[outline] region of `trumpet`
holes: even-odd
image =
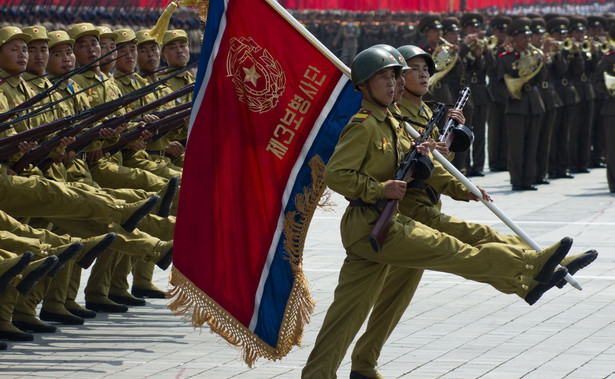
[[[554,40],[551,41],[554,45],[563,50],[570,51],[574,49],[576,45],[574,41],[570,38],[566,38],[564,41],[560,41]]]
[[[495,48],[496,47],[498,42],[498,38],[495,35],[477,40],[477,42],[482,49],[487,49],[491,50]]]

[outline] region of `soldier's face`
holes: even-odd
[[[515,35],[513,38],[513,44],[516,49],[522,51],[528,48],[529,42],[530,42],[531,34],[520,33],[520,34]]]
[[[585,38],[585,30],[575,30],[570,33],[572,39],[578,42],[582,42]]]
[[[186,66],[189,60],[189,49],[187,43],[183,41],[174,41],[169,43],[164,47],[162,52],[163,58],[168,65],[174,67],[181,67]]]
[[[16,39],[5,43],[0,49],[0,68],[10,74],[16,74],[26,70],[28,59],[28,48],[26,42],[20,39]]]
[[[60,75],[68,72],[74,69],[75,61],[76,59],[72,47],[68,44],[60,44],[62,45],[57,45],[52,48],[49,53],[49,60],[47,66],[47,70],[50,74],[55,75]]]
[[[567,33],[557,32],[553,32],[552,35],[555,40],[560,41],[565,41],[563,40],[567,37]]]
[[[533,46],[540,48],[543,46],[544,38],[544,34],[542,33],[533,33],[531,37],[531,42]]]
[[[443,38],[449,42],[450,43],[455,45],[459,43],[459,31],[453,30],[454,31],[450,31],[445,34],[444,34]]]
[[[101,56],[110,53],[110,54],[100,61],[100,65],[103,66],[107,64],[115,64],[115,60],[118,56],[118,51],[114,49],[116,49],[116,45],[113,39],[105,37],[100,39]]]
[[[394,95],[393,102],[399,102],[403,96],[405,84],[405,79],[404,74],[400,75],[396,82],[395,91]]]
[[[425,33],[425,37],[428,42],[432,45],[439,42],[439,39],[442,35],[442,30],[437,28],[430,28],[432,29],[428,29]]]
[[[426,94],[428,90],[428,83],[430,76],[429,71],[429,67],[423,57],[415,57],[406,62],[410,68],[404,72],[405,81],[406,81],[405,87],[412,93],[422,95]],[[404,90],[404,96],[411,96],[411,94]]]
[[[122,72],[127,73],[134,72],[135,70],[137,59],[137,50],[136,43],[132,43],[118,49],[117,53],[120,58],[116,61],[116,68]]]
[[[48,45],[47,41],[39,40],[35,40],[28,44],[28,55],[27,71],[33,74],[38,75],[44,75],[47,64],[49,58],[49,54]]]
[[[78,63],[83,66],[97,59],[101,56],[101,48],[97,37],[92,35],[80,37],[75,43],[74,46],[74,53]]]
[[[380,108],[384,105],[386,106],[390,105],[393,101],[397,79],[393,68],[386,68],[379,71],[368,79],[367,82],[360,85],[359,86],[364,98]]]
[[[139,45],[138,48],[138,66],[140,71],[147,72],[153,72],[157,70],[159,66],[160,62],[160,50],[156,42],[147,42]]]

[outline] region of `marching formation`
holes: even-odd
[[[180,29],[166,31],[158,41],[150,30],[111,29],[80,22],[64,30],[48,30],[40,24],[26,27],[7,26],[0,29],[0,141],[2,199],[0,206],[1,233],[0,246],[0,340],[31,341],[34,333],[54,333],[57,324],[79,325],[99,312],[126,312],[129,306],[144,306],[147,298],[164,298],[166,293],[151,282],[155,266],[165,271],[172,263],[173,236],[193,88],[194,77],[190,71],[187,32]],[[84,287],[85,304],[76,303],[82,270],[90,267],[92,271]],[[132,290],[127,280],[132,271]],[[0,349],[7,349],[7,344],[0,341]],[[168,66],[161,70],[161,58]]]

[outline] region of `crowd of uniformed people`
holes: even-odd
[[[304,11],[296,14],[305,26],[349,66],[358,51],[379,43],[397,46],[408,44],[419,46],[435,57],[444,50],[454,63],[439,70],[425,99],[454,104],[461,88],[470,87],[471,99],[464,109],[467,125],[474,131],[474,143],[469,151],[455,156],[453,164],[468,176],[482,176],[487,171],[510,171],[512,190],[536,190],[538,185],[548,184],[551,179],[569,178],[606,165],[609,146],[615,137],[608,127],[612,111],[611,100],[604,73],[612,74],[611,56],[615,49],[615,14],[579,16],[529,12],[509,16],[491,13],[469,12],[451,15],[408,13],[373,12],[361,14],[335,11]],[[521,66],[532,61],[522,53],[527,50],[533,52],[535,69],[530,79],[522,69],[522,80],[512,80],[514,96],[504,77],[520,78],[516,62]],[[608,170],[609,191],[615,193],[615,174]],[[611,152],[610,167],[615,166],[615,153]],[[515,39],[528,39],[524,42],[515,43]],[[443,49],[439,46],[448,44],[452,47]]]
[[[86,22],[79,22],[60,29],[47,29],[44,25],[6,26],[0,28],[0,153],[1,158],[0,243],[0,340],[31,341],[34,333],[55,333],[58,325],[79,325],[99,312],[126,312],[130,306],[144,306],[147,298],[165,298],[165,292],[151,283],[154,269],[168,269],[172,261],[173,235],[187,134],[187,116],[190,110],[194,77],[188,64],[190,58],[188,33],[183,29],[169,29],[158,37],[151,32],[154,25],[136,30],[125,28],[114,29]],[[91,269],[87,283],[80,284],[83,269]],[[85,294],[85,305],[75,301],[82,286]],[[7,344],[0,341],[0,349],[7,349]],[[132,272],[132,287],[127,280]]]

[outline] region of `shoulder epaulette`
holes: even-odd
[[[498,57],[502,57],[507,55],[512,54],[512,51],[505,51],[501,53],[501,55],[500,53]]]
[[[372,112],[373,111],[364,110],[360,110],[351,120],[351,122],[357,122],[361,123],[365,121],[367,118]]]

